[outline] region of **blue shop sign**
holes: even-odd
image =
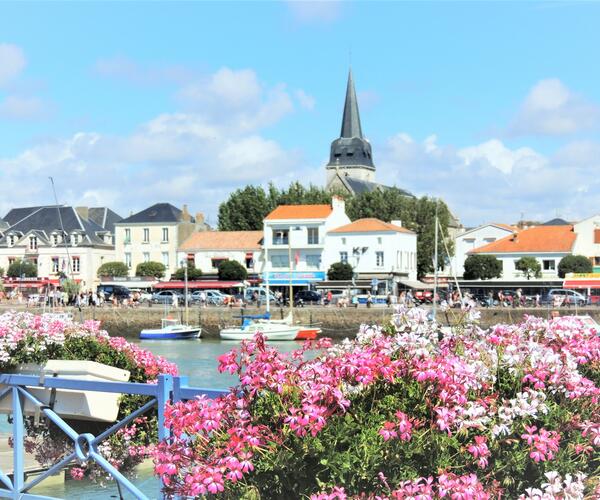
[[[325,272],[320,271],[316,272],[291,271],[291,281],[292,285],[307,285],[313,282],[325,280]],[[269,282],[270,285],[290,285],[290,272],[269,272],[264,274],[264,279]]]

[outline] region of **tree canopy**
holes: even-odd
[[[129,270],[126,264],[122,262],[116,261],[112,261],[110,262],[105,262],[98,268],[97,273],[97,277],[128,277]]]
[[[195,265],[192,261],[188,261],[187,268],[188,280],[192,281],[194,280],[198,280],[202,277],[202,273],[201,269],[195,267]],[[173,273],[171,277],[178,280],[183,280],[185,277],[185,267],[180,267]]]
[[[568,255],[561,259],[558,265],[558,273],[559,277],[564,278],[567,273],[589,273],[593,272],[593,266],[590,260],[586,257],[582,255]]]
[[[329,280],[348,280],[352,279],[353,275],[353,270],[352,266],[348,263],[342,262],[336,262],[331,265],[327,272],[327,276]]]
[[[515,262],[515,269],[523,272],[525,276],[528,280],[532,277],[538,278],[541,277],[541,265],[535,257],[530,256],[522,257]]]
[[[148,262],[144,262],[137,265],[135,275],[139,277],[154,277],[158,279],[162,278],[165,274],[166,268],[162,263],[154,261],[150,261]]]
[[[27,260],[17,259],[9,265],[6,273],[8,277],[17,278],[22,276],[27,277],[37,277],[38,273],[37,265],[33,262]]]
[[[481,255],[475,254],[467,257],[464,264],[464,279],[473,280],[481,280],[499,278],[502,276],[502,264],[499,259],[492,255]]]
[[[245,267],[238,262],[234,260],[223,260],[219,265],[218,270],[218,274],[219,280],[228,281],[244,281],[247,277],[247,271]]]

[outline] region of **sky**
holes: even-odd
[[[59,203],[110,207],[123,217],[161,201],[206,214],[208,222],[216,225],[218,206],[234,190],[249,184],[288,186],[292,180],[324,186],[330,143],[339,136],[347,75],[351,65],[358,97],[363,131],[372,144],[377,182],[398,186],[415,194],[441,197],[466,227],[489,222],[513,223],[521,219],[544,221],[558,216],[572,221],[600,213],[600,66],[598,62],[600,2],[248,2],[24,2],[0,2],[0,216],[13,207],[54,203],[49,177],[54,177]]]

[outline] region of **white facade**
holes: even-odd
[[[592,263],[594,272],[600,272],[600,215],[595,215],[577,223],[573,226],[576,238],[572,253],[575,255],[582,255],[590,259]]]
[[[514,231],[505,226],[493,224],[486,224],[459,234],[455,237],[454,244],[454,255],[451,260],[452,268],[447,273],[457,276],[463,276],[464,272],[464,264],[469,252],[477,248],[488,244],[512,234]]]
[[[541,269],[541,278],[537,279],[547,280],[558,279],[558,265],[561,259],[567,255],[570,255],[570,252],[550,252],[546,253],[540,252],[526,252],[518,253],[500,253],[494,254],[502,263],[502,275],[501,280],[513,281],[518,280],[527,280],[523,272],[516,270],[515,265],[516,261],[523,257],[534,257],[540,263]]]
[[[380,229],[376,230],[349,232],[329,232],[327,236],[327,244],[324,252],[323,265],[324,269],[328,269],[333,263],[344,261],[350,263],[358,275],[371,275],[384,274],[404,276],[409,280],[417,281],[417,237],[415,233]],[[399,221],[392,221],[392,224],[399,226]]]
[[[328,215],[320,217],[312,217],[310,206],[298,206],[298,217],[293,216],[280,219],[267,217],[264,221],[263,229],[264,233],[263,248],[265,263],[265,271],[274,272],[322,272],[327,270],[323,260],[326,238],[328,231],[351,222],[345,211],[345,204],[342,198],[333,197],[331,211]]]

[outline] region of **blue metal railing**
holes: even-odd
[[[104,470],[122,487],[139,499],[149,499],[136,486],[105,459],[98,451],[98,445],[116,432],[156,406],[158,410],[158,436],[160,440],[168,439],[172,432],[165,426],[164,409],[166,403],[192,399],[203,394],[214,399],[228,391],[192,387],[188,386],[188,377],[183,376],[159,375],[157,384],[91,381],[17,374],[0,374],[0,384],[5,386],[0,393],[0,400],[12,394],[13,466],[12,480],[5,471],[0,470],[0,498],[59,500],[55,498],[28,493],[31,489],[45,479],[61,470],[73,461],[86,462],[93,461]],[[90,433],[79,434],[49,406],[41,402],[27,390],[31,388],[62,389],[149,396],[151,400],[97,436]],[[29,482],[25,482],[24,453],[24,405],[27,400],[31,403],[73,441],[74,451]]]

